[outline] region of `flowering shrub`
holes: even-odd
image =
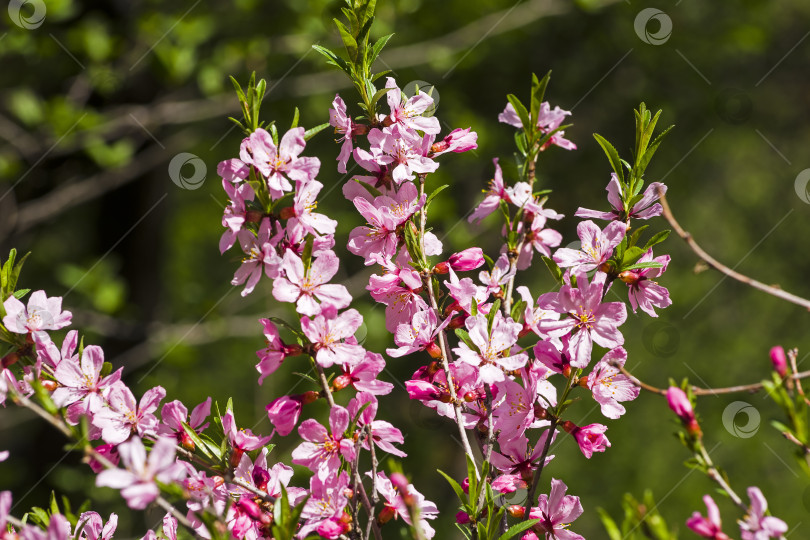
[[[488,190],[468,219],[475,224],[494,212],[502,216],[500,253],[488,255],[476,245],[449,254],[429,225],[431,204],[447,186],[431,186],[430,177],[450,155],[477,149],[477,136],[470,126],[445,133],[432,113],[433,97],[417,88],[408,99],[394,78],[370,69],[390,35],[370,43],[374,1],[352,0],[344,10],[349,24],[338,23],[346,54],[314,47],[351,79],[360,97],[360,110],[350,110],[342,96],[334,97],[328,122],[305,131],[296,117],[288,131],[259,119],[266,83],[252,79],[245,88],[233,81],[243,112],[240,156],[220,163],[217,169],[230,202],[223,215],[220,249],[244,252],[231,282],[249,296],[262,279],[271,279],[273,299],[294,305],[295,319],[262,318],[256,328],[267,344],[257,352],[258,384],[281,369],[311,370],[309,391],[277,397],[265,407],[273,430],[268,436],[238,426],[230,401],[223,407],[207,398],[192,409],[177,400],[165,403],[166,391],[158,385],[136,398],[96,345],[85,345],[71,329],[58,347],[52,334],[70,325],[71,317],[59,298],[15,288],[22,265],[13,251],[2,269],[1,339],[10,346],[2,361],[0,400],[32,409],[79,445],[100,486],[117,489],[132,510],[158,504],[167,511],[161,532],[149,531],[144,538],[177,538],[179,525],[203,538],[382,538],[399,521],[416,540],[436,537],[430,522],[441,512],[399,469],[379,471],[379,453],[405,458],[403,432],[377,414],[394,385],[377,378],[388,362],[407,356],[419,367],[404,385],[409,397],[454,422],[467,464],[467,478],[454,478],[439,470],[460,499],[455,520],[464,537],[478,539],[579,539],[574,521],[586,511],[561,479],[543,477],[554,439],[570,433],[585,458],[612,448],[605,424],[576,425],[567,413],[573,401],[592,398],[606,418],[618,421],[642,389],[665,394],[670,408],[682,422],[681,440],[693,456],[690,465],[704,472],[740,509],[739,532],[743,540],[781,537],[789,527],[771,514],[761,490],[749,486],[745,503],[707,453],[694,404],[695,388],[685,383],[662,390],[645,385],[624,369],[628,356],[621,329],[629,307],[651,317],[672,304],[666,287],[658,282],[670,261],[669,255],[654,255],[670,231],[649,236],[640,222],[664,215],[666,185],[645,182],[644,173],[669,128],[656,134],[657,119],[643,104],[635,112],[636,139],[632,162],[624,160],[606,139],[596,136],[612,167],[604,211],[577,208],[579,248],[565,247],[552,223],[564,216],[547,206],[551,192],[536,186],[536,163],[556,148],[577,150],[565,136],[563,121],[571,114],[543,100],[549,77],[533,77],[527,105],[511,94],[498,120],[512,127],[518,158],[517,174],[510,178],[496,159]],[[88,511],[76,516],[67,508],[34,509],[21,520],[9,515],[11,493],[1,492],[0,522],[5,538],[112,538],[118,519]],[[336,221],[317,211],[319,158],[305,155],[307,141],[331,126],[338,137],[337,171],[346,172],[350,161],[365,170],[342,187],[361,217],[347,238],[336,238]],[[394,345],[383,353],[367,350],[355,337],[364,320],[346,286],[332,282],[341,262],[333,248],[338,242],[375,269],[365,290],[385,308],[385,327]],[[807,451],[806,405],[793,352],[773,348],[773,379],[761,384],[784,407],[792,424],[783,430]],[[644,521],[655,539],[675,537],[648,502],[649,512],[618,525],[608,515],[601,515],[609,537],[617,540]],[[727,539],[716,503],[706,494],[707,517],[695,512],[685,524],[704,538]],[[310,470],[308,481],[294,486],[292,466],[272,459],[272,439],[293,436],[298,443],[290,462]],[[518,282],[522,271],[545,266],[557,283],[556,290],[539,294]],[[307,405],[321,399],[329,404],[328,418],[307,418]],[[528,494],[521,505],[504,504],[505,496],[522,489]]]

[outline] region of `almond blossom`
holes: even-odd
[[[72,313],[68,311],[62,311],[62,297],[56,297],[48,298],[43,290],[32,292],[26,306],[13,295],[8,297],[3,304],[6,314],[2,320],[3,325],[11,332],[21,334],[31,334],[32,338],[38,345],[43,346],[51,340],[47,332],[49,330],[58,330],[69,325],[72,318]]]
[[[449,324],[450,318],[446,319],[439,324],[437,316],[431,308],[416,313],[409,322],[398,323],[395,333],[394,340],[398,348],[386,348],[386,354],[395,358],[411,354],[418,351],[436,347],[435,341],[440,332]]]
[[[299,186],[295,193],[293,206],[282,211],[282,217],[288,217],[288,227],[301,227],[303,233],[313,234],[314,236],[334,234],[338,222],[314,211],[317,207],[317,196],[324,185],[316,180],[311,180]]]
[[[522,540],[540,540],[535,532],[544,536],[546,540],[584,540],[583,536],[568,530],[569,525],[584,512],[578,496],[566,495],[567,487],[561,480],[551,478],[551,490],[549,495],[541,494],[538,500],[538,505],[530,509],[529,519],[541,519],[531,531],[523,536]]]
[[[277,199],[293,189],[290,180],[304,182],[314,179],[320,166],[319,158],[311,157],[299,157],[305,147],[304,128],[298,127],[290,130],[284,134],[278,146],[276,146],[270,133],[260,127],[242,142],[240,153],[240,157],[243,162],[254,166],[267,180],[267,185],[272,198]]]
[[[386,83],[388,104],[391,111],[389,118],[392,123],[396,123],[407,129],[422,131],[427,134],[438,134],[441,128],[438,118],[423,115],[434,103],[434,99],[421,90],[406,101],[403,99],[401,91],[392,77],[388,77]]]
[[[89,511],[81,514],[79,517],[76,530],[73,537],[79,540],[111,540],[117,527],[118,517],[115,513],[111,513],[106,525],[99,514],[93,511]],[[82,525],[80,529],[78,525]]]
[[[186,475],[186,470],[183,465],[175,461],[176,446],[173,440],[165,438],[158,438],[148,455],[139,436],[119,445],[118,449],[126,469],[113,468],[102,471],[96,478],[96,485],[102,487],[109,487],[120,490],[129,507],[133,509],[141,510],[158,497],[160,491],[155,481],[167,484],[182,480]]]
[[[578,224],[577,229],[578,235],[581,241],[581,251],[568,248],[560,248],[554,254],[553,259],[561,268],[571,267],[573,272],[586,272],[598,268],[610,258],[614,249],[624,238],[627,228],[625,223],[617,221],[610,222],[603,231],[593,221],[583,221]]]
[[[377,490],[385,501],[385,508],[380,513],[384,515],[388,511],[389,516],[394,518],[401,517],[408,525],[414,525],[407,506],[412,505],[418,508],[419,522],[418,526],[428,540],[434,537],[435,532],[426,520],[438,518],[438,509],[433,502],[426,500],[424,496],[415,489],[413,485],[406,481],[400,482],[396,485],[382,472],[377,472],[376,484]]]
[[[361,437],[363,449],[369,450],[372,442],[385,452],[398,457],[407,457],[406,453],[392,445],[405,443],[401,431],[385,420],[377,420],[378,401],[373,394],[366,392],[360,392],[349,402],[348,409],[351,418],[357,417],[358,430],[367,429],[370,437]],[[367,407],[360,412],[361,408],[368,403]]]
[[[278,241],[278,233],[271,238],[271,226],[268,218],[264,218],[259,226],[258,236],[249,230],[243,229],[238,232],[237,237],[243,250],[247,257],[242,260],[242,264],[235,274],[231,284],[238,285],[246,282],[246,286],[241,295],[246,296],[252,292],[259,281],[263,272],[270,280],[278,277],[282,260],[275,251],[275,245]]]
[[[627,353],[623,347],[619,347],[607,352],[595,366],[592,371],[587,377],[587,387],[592,391],[594,399],[600,404],[602,415],[612,419],[618,419],[626,410],[619,402],[635,400],[640,392],[640,388],[618,369],[626,363]]]
[[[315,359],[318,364],[325,368],[337,364],[341,365],[352,360],[357,357],[364,354],[364,349],[359,345],[342,341],[353,336],[363,322],[363,318],[357,310],[350,309],[337,316],[332,308],[331,313],[322,313],[311,319],[305,316],[301,320],[302,331],[316,349]]]
[[[702,537],[714,540],[731,540],[728,536],[722,532],[722,525],[720,513],[716,504],[709,495],[704,495],[703,500],[707,509],[707,517],[702,516],[697,510],[686,522],[686,525],[694,532]]]
[[[348,529],[348,524],[343,520],[344,512],[348,502],[345,492],[349,484],[349,478],[346,472],[342,471],[338,476],[326,479],[316,474],[310,478],[310,497],[307,501],[301,514],[305,522],[297,534],[298,539],[304,539],[314,532],[329,540],[334,540]]]
[[[385,395],[390,393],[393,389],[394,385],[388,382],[378,380],[377,377],[383,370],[386,364],[384,358],[380,354],[369,351],[365,351],[364,357],[358,359],[354,359],[342,365],[343,373],[335,378],[333,384],[336,389],[340,389],[351,386],[359,392],[366,392],[376,395]]]
[[[371,129],[368,134],[368,140],[371,147],[372,159],[381,165],[388,165],[391,169],[391,175],[394,183],[398,185],[407,180],[413,179],[414,174],[425,174],[434,172],[440,165],[424,155],[422,138],[417,134],[397,124],[381,129],[375,128]],[[361,149],[357,149],[356,154],[367,155]]]
[[[188,448],[190,445],[193,450],[194,443],[186,432],[183,426],[186,425],[199,434],[209,425],[205,420],[210,415],[212,399],[209,396],[205,401],[197,405],[192,411],[190,418],[188,416],[188,411],[184,404],[178,400],[164,404],[161,410],[161,423],[158,427],[158,435],[163,436],[174,436],[179,443]]]
[[[350,413],[343,407],[336,405],[330,411],[329,421],[330,431],[313,419],[304,420],[298,429],[299,435],[305,440],[292,453],[292,460],[294,464],[304,465],[321,477],[325,479],[337,473],[341,462],[341,456],[348,462],[353,461],[355,456],[354,441],[343,436],[348,427],[350,420]]]
[[[494,212],[499,206],[502,200],[509,202],[508,192],[504,183],[502,170],[498,162],[498,158],[494,158],[493,162],[495,166],[495,173],[489,185],[489,189],[485,192],[486,196],[478,205],[473,212],[468,218],[468,222],[479,221]]]
[[[746,490],[751,503],[748,512],[740,523],[740,531],[742,540],[765,540],[769,538],[782,537],[788,530],[787,524],[782,520],[776,517],[764,515],[768,508],[767,501],[758,487],[750,487]]]
[[[334,133],[344,135],[336,141],[342,143],[340,152],[337,159],[338,163],[337,169],[339,173],[346,174],[348,160],[352,153],[353,147],[354,123],[347,111],[346,104],[340,96],[336,95],[332,103],[332,107],[329,111],[329,124],[335,128]]]
[[[222,226],[228,228],[221,237],[219,244],[220,252],[223,253],[232,247],[236,240],[237,235],[242,228],[246,220],[247,209],[246,202],[254,199],[255,194],[252,187],[246,182],[238,183],[247,178],[248,174],[248,167],[238,159],[232,159],[221,162],[217,169],[218,174],[223,177],[222,185],[230,201],[229,205],[225,208],[222,219]]]
[[[670,261],[670,256],[666,255],[653,258],[652,247],[636,262],[641,263],[659,263],[660,267],[643,268],[621,272],[619,278],[628,285],[628,293],[631,306],[634,312],[639,308],[652,317],[658,316],[654,309],[656,307],[662,309],[672,304],[668,290],[652,280],[665,272]]]
[[[464,342],[460,343],[458,348],[453,349],[459,361],[479,367],[479,381],[491,384],[505,379],[503,371],[514,371],[526,364],[528,357],[525,353],[519,353],[509,356],[509,350],[516,342],[522,326],[518,323],[506,318],[499,311],[495,314],[490,334],[488,327],[487,317],[481,314],[467,318],[465,325],[469,333],[470,340],[477,350],[472,349]]]
[[[285,277],[278,277],[273,284],[273,297],[282,302],[295,302],[297,312],[311,317],[320,313],[321,309],[318,301],[330,304],[337,309],[346,308],[351,302],[352,298],[344,285],[328,283],[335,275],[339,267],[338,257],[331,251],[324,252],[312,261],[310,267],[306,270],[302,259],[289,249],[284,255],[282,265]]]
[[[575,216],[579,217],[610,220],[626,221],[631,218],[646,219],[661,215],[663,211],[661,204],[656,202],[660,197],[660,193],[666,193],[668,187],[662,183],[654,182],[648,185],[639,201],[634,204],[629,213],[625,213],[621,193],[622,189],[616,173],[611,173],[611,179],[606,188],[608,195],[608,200],[612,208],[610,212],[603,212],[586,209],[581,207],[576,211]]]
[[[552,110],[547,101],[540,104],[536,126],[544,133],[548,133],[553,131],[560,127],[565,117],[572,113],[564,110],[557,106]],[[498,119],[501,122],[506,123],[521,130],[524,127],[519,117],[512,104],[508,103],[503,112],[499,114]],[[545,149],[550,145],[555,145],[568,150],[573,150],[577,148],[574,143],[564,138],[564,131],[558,131],[544,144],[541,150]]]
[[[121,382],[117,382],[111,389],[107,398],[107,407],[100,409],[93,417],[93,425],[102,430],[102,437],[106,443],[119,444],[129,438],[132,433],[137,433],[140,437],[157,434],[158,421],[154,414],[162,400],[166,395],[166,390],[159,386],[153,388],[146,391],[137,405],[135,398],[130,389]]]
[[[100,377],[104,362],[104,352],[99,346],[89,345],[84,348],[80,362],[77,357],[66,359],[60,362],[54,371],[54,377],[60,386],[56,388],[52,394],[52,398],[57,407],[63,407],[70,406],[68,417],[77,418],[83,414],[94,414],[100,410],[104,402],[104,395],[120,380],[122,368],[106,377]]]

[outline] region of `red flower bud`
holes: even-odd
[[[785,377],[787,373],[787,360],[785,352],[782,346],[774,346],[770,351],[770,358],[774,369],[781,377]]]
[[[633,271],[628,270],[621,272],[618,276],[620,280],[629,285],[636,284],[639,280],[639,274]]]
[[[15,352],[11,352],[2,358],[2,361],[0,361],[0,365],[4,368],[8,368],[10,366],[14,364],[19,360],[19,355]]]
[[[512,517],[520,519],[524,518],[525,512],[525,507],[518,505],[511,505],[506,508],[507,513]]]
[[[385,524],[393,518],[394,518],[396,514],[396,510],[390,506],[386,505],[380,512],[377,518],[377,522],[381,525]]]
[[[442,353],[441,349],[435,342],[431,342],[425,349],[431,357],[435,359],[439,359],[442,357]]]
[[[434,267],[432,271],[435,274],[447,274],[449,271],[450,266],[449,266],[447,262],[438,262]]]
[[[56,381],[48,380],[42,380],[41,383],[42,387],[49,392],[53,392],[58,386],[58,384]]]
[[[454,271],[468,271],[476,269],[482,266],[485,262],[482,249],[477,247],[473,247],[451,255],[447,262]]]
[[[245,218],[246,222],[253,223],[260,223],[264,216],[262,212],[254,210],[247,210]]]
[[[279,217],[282,219],[286,220],[295,217],[296,213],[294,207],[285,207],[280,210]]]
[[[352,377],[345,373],[338,376],[333,380],[332,387],[334,391],[338,391],[343,389],[349,386],[352,381]]]

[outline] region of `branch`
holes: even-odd
[[[682,228],[674,216],[663,192],[660,188],[658,192],[663,209],[663,215],[679,236],[686,241],[689,246],[699,258],[706,262],[709,266],[731,278],[776,297],[798,305],[810,311],[810,300],[808,300],[785,291],[780,288],[768,285],[739,273],[719,262],[701,248],[693,238],[691,234]]]

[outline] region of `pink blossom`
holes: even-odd
[[[109,487],[120,490],[129,507],[133,509],[143,509],[160,494],[156,481],[166,484],[181,481],[186,475],[186,469],[179,463],[175,461],[176,446],[171,439],[159,438],[153,446],[147,458],[146,451],[139,437],[134,437],[118,447],[126,470],[116,468],[103,471],[97,476],[96,485],[102,487]]]
[[[496,210],[499,206],[501,199],[509,203],[509,198],[503,178],[502,171],[497,158],[493,158],[493,162],[495,166],[495,173],[492,180],[490,180],[489,189],[485,192],[486,196],[482,201],[475,209],[468,219],[470,223],[481,220]]]
[[[450,322],[450,318],[445,319],[440,325],[433,309],[426,309],[416,313],[409,322],[400,323],[396,328],[394,340],[399,349],[390,348],[385,350],[388,355],[395,358],[411,354],[429,347],[434,343],[438,335]]]
[[[369,278],[369,283],[366,289],[373,295],[382,295],[393,291],[401,287],[400,282],[407,288],[414,290],[422,287],[422,280],[418,272],[415,271],[409,266],[410,258],[406,250],[401,250],[395,261],[381,257],[376,257],[377,263],[381,265],[384,271],[382,275],[374,274]]]
[[[266,411],[269,419],[275,429],[280,435],[285,436],[291,432],[297,423],[302,409],[302,400],[300,396],[289,396],[285,395],[274,400],[266,406]]]
[[[532,331],[542,338],[548,338],[545,332],[541,332],[538,327],[538,323],[542,320],[559,320],[560,314],[550,310],[541,308],[536,305],[527,286],[520,286],[515,289],[522,300],[526,302],[526,307],[523,314],[524,326],[524,332]],[[541,298],[538,298],[538,305],[541,301]]]
[[[347,162],[352,153],[353,147],[354,123],[347,111],[345,103],[337,93],[332,103],[332,107],[329,111],[329,123],[335,128],[334,133],[344,135],[336,141],[342,143],[341,150],[337,159],[338,163],[337,171],[344,175],[347,171]]]
[[[565,284],[556,295],[552,293],[544,297],[543,308],[550,309],[567,316],[558,320],[543,320],[538,323],[538,329],[552,337],[560,337],[573,331],[568,343],[567,352],[572,367],[583,368],[589,364],[593,341],[603,347],[611,349],[623,345],[624,339],[618,328],[627,318],[625,303],[617,302],[602,303],[602,296],[606,274],[600,272],[596,274],[593,282],[589,283],[585,273],[577,274],[577,288]]]
[[[282,212],[282,217],[289,217],[288,227],[301,227],[304,233],[309,233],[315,236],[334,234],[338,222],[314,211],[317,206],[316,197],[324,185],[316,180],[311,180],[303,184],[299,184],[294,197],[294,205]]]
[[[477,286],[471,278],[466,277],[460,280],[452,269],[449,269],[449,279],[444,282],[448,289],[451,296],[465,313],[471,314],[472,310],[472,303],[474,299],[480,311],[489,296],[488,287]]]
[[[491,460],[492,465],[503,473],[516,475],[528,482],[531,481],[534,470],[537,466],[536,462],[542,454],[544,447],[549,436],[550,430],[546,429],[533,447],[529,445],[528,438],[523,434],[500,441],[498,447],[500,451],[492,451]],[[556,456],[548,454],[544,461],[544,467]],[[552,440],[553,441],[556,435],[556,430]]]
[[[78,357],[67,358],[60,362],[54,371],[54,377],[60,385],[52,394],[52,398],[57,407],[64,407],[76,404],[72,416],[81,416],[81,413],[93,414],[100,410],[103,404],[103,395],[119,381],[121,376],[121,368],[103,379],[100,375],[104,362],[104,352],[99,346],[89,345],[84,349],[80,362]]]
[[[436,533],[425,520],[438,518],[438,509],[434,503],[425,499],[424,495],[418,492],[411,483],[403,482],[397,482],[397,486],[382,472],[378,472],[376,482],[377,491],[383,497],[385,508],[392,512],[394,518],[401,517],[408,525],[413,525],[408,508],[409,504],[418,508],[419,521],[418,525],[426,538],[431,539]],[[407,489],[401,489],[407,485]]]
[[[225,208],[222,219],[222,226],[228,229],[223,233],[219,244],[220,252],[223,253],[232,247],[246,220],[247,207],[246,202],[254,199],[255,195],[252,187],[247,182],[239,183],[248,177],[248,167],[238,159],[232,159],[220,163],[218,167],[218,174],[223,177],[222,185],[230,201],[229,205]]]
[[[516,343],[522,325],[504,317],[500,311],[495,314],[490,334],[488,330],[488,324],[487,317],[481,314],[473,317],[468,317],[465,323],[471,341],[478,350],[474,350],[462,341],[457,348],[453,349],[459,361],[475,366],[479,366],[479,380],[489,384],[504,380],[504,371],[514,371],[526,364],[528,357],[525,353],[519,353],[509,356],[509,349]]]
[[[397,226],[393,216],[366,199],[361,197],[356,197],[353,202],[359,213],[367,220],[368,226],[355,227],[350,233],[347,248],[353,254],[364,257],[366,265],[374,264],[378,257],[391,258],[396,253],[397,239],[396,230]]]
[[[618,347],[605,354],[587,378],[587,386],[592,392],[595,400],[600,404],[602,414],[611,419],[618,419],[626,410],[619,402],[635,400],[640,392],[640,388],[632,383],[630,379],[619,370],[614,364],[620,367],[625,365],[627,354],[624,348]]]
[[[105,525],[101,517],[96,511],[83,512],[79,517],[76,530],[74,536],[77,540],[111,540],[117,527],[118,517],[115,513],[111,513],[109,519]],[[82,525],[80,529],[78,525]]]
[[[103,444],[94,448],[95,453],[101,456],[114,465],[118,465],[120,458],[118,451],[118,447],[116,445],[108,444]],[[98,473],[106,469],[104,464],[91,456],[88,460],[88,464],[93,471],[93,472]]]
[[[568,248],[560,248],[555,253],[553,259],[561,268],[571,267],[573,272],[586,272],[598,268],[611,257],[614,249],[624,238],[627,228],[625,223],[617,221],[610,222],[603,231],[592,221],[579,222],[577,229],[578,235],[581,241],[581,251]]]
[[[441,129],[438,118],[422,116],[433,105],[434,99],[421,90],[406,101],[403,99],[401,91],[392,77],[388,77],[386,83],[388,104],[391,111],[389,118],[391,122],[397,123],[404,128],[421,131],[427,134],[437,134]]]
[[[551,490],[549,495],[541,494],[538,500],[538,506],[531,508],[529,518],[542,520],[532,528],[537,532],[545,535],[545,540],[585,540],[582,536],[568,530],[568,526],[581,515],[583,511],[579,498],[571,495],[566,495],[567,487],[562,481],[552,478],[551,483]],[[531,536],[524,535],[523,539],[531,538]]]
[[[484,265],[485,261],[482,249],[478,247],[471,247],[460,252],[452,254],[446,262],[446,264],[457,272],[468,271],[474,270]]]
[[[107,407],[100,409],[93,417],[93,425],[102,430],[102,437],[106,443],[117,444],[124,442],[133,433],[137,433],[140,437],[157,434],[158,421],[153,412],[157,410],[161,400],[165,397],[166,392],[162,387],[158,386],[146,391],[137,405],[135,398],[130,389],[118,381],[111,389],[107,398]]]
[[[46,363],[52,367],[56,368],[61,362],[66,360],[78,364],[79,360],[76,351],[78,344],[78,331],[72,330],[66,334],[60,351],[51,340],[37,347],[37,361]]]
[[[32,292],[26,306],[13,295],[8,297],[3,304],[6,314],[2,321],[7,330],[14,333],[25,334],[30,333],[38,346],[43,347],[51,340],[46,330],[58,330],[69,325],[72,318],[72,313],[68,311],[62,311],[62,297],[56,297],[48,298],[43,290]]]
[[[295,302],[297,312],[311,317],[320,313],[321,309],[318,301],[330,304],[337,309],[346,308],[351,302],[352,298],[345,286],[338,284],[332,284],[328,283],[337,272],[339,265],[338,257],[331,251],[325,252],[312,261],[309,270],[305,269],[302,259],[289,249],[284,255],[282,264],[286,277],[278,277],[273,284],[273,295],[277,300],[285,302]]]
[[[771,516],[766,516],[765,513],[768,508],[767,502],[761,491],[758,487],[748,487],[747,493],[751,502],[748,513],[740,523],[740,531],[742,540],[764,540],[775,537],[782,537],[788,530],[787,524],[781,519]]]
[[[612,207],[610,212],[603,212],[581,208],[576,211],[575,216],[586,218],[625,221],[630,218],[645,219],[661,215],[663,210],[662,206],[656,202],[659,198],[659,190],[665,194],[668,186],[658,182],[651,183],[644,192],[641,199],[635,203],[629,213],[625,213],[621,193],[622,189],[616,173],[611,173],[611,179],[606,188],[608,195],[608,201]]]
[[[534,251],[535,251],[547,257],[551,256],[550,248],[559,246],[562,240],[562,235],[556,230],[549,228],[544,228],[547,220],[547,216],[540,214],[535,214],[520,250],[516,265],[518,270],[524,270],[530,267]],[[519,228],[523,228],[521,223]]]
[[[376,395],[385,395],[390,393],[393,389],[393,384],[388,382],[377,380],[377,377],[385,367],[385,361],[381,355],[367,350],[362,358],[354,359],[343,364],[343,374],[336,377],[334,384],[337,389],[340,389],[350,385],[359,392],[366,392]]]
[[[387,421],[375,419],[379,404],[373,394],[366,392],[360,392],[348,403],[348,411],[351,418],[356,417],[361,408],[367,403],[369,404],[360,414],[357,421],[358,430],[369,429],[371,442],[368,436],[361,435],[362,447],[368,451],[372,442],[385,452],[398,457],[407,457],[406,453],[397,448],[392,444],[404,444],[404,438],[401,431]]]
[[[693,513],[692,517],[687,520],[686,525],[694,532],[702,537],[714,540],[730,540],[729,537],[722,532],[722,525],[720,513],[717,506],[713,500],[709,495],[704,495],[703,500],[707,508],[707,517],[704,517],[697,511]]]
[[[425,174],[434,172],[440,165],[424,155],[422,147],[422,140],[416,133],[402,127],[398,123],[382,129],[373,128],[369,131],[368,138],[371,148],[371,154],[376,162],[381,165],[388,165],[391,169],[391,176],[395,184],[399,185],[405,181],[413,179],[414,174]],[[359,148],[356,153],[363,155]]]
[[[240,230],[237,236],[242,249],[247,256],[243,260],[242,264],[235,274],[231,284],[238,285],[246,282],[245,289],[241,292],[242,296],[246,296],[251,293],[260,279],[263,272],[269,279],[275,279],[279,274],[281,263],[281,259],[276,252],[274,246],[278,238],[271,239],[271,226],[268,218],[264,218],[259,226],[258,237],[251,231],[246,229]]]
[[[477,149],[477,133],[468,128],[464,129],[458,128],[452,131],[441,140],[432,144],[430,157],[436,157],[445,153],[450,152],[459,153]]]
[[[516,268],[511,265],[506,254],[501,254],[491,271],[482,270],[479,274],[479,279],[487,288],[487,293],[491,294],[496,293],[501,290],[502,285],[508,283],[510,279],[514,277],[516,273]]]
[[[212,401],[209,396],[205,401],[199,404],[193,409],[189,419],[187,409],[183,403],[177,400],[164,404],[161,410],[161,416],[162,422],[158,427],[158,435],[165,436],[174,436],[178,442],[184,446],[188,446],[189,444],[193,447],[193,443],[186,432],[183,426],[187,425],[193,430],[200,434],[209,424],[204,422],[210,414]]]
[[[536,125],[542,133],[548,133],[553,131],[559,127],[566,116],[572,114],[568,111],[562,110],[557,106],[552,110],[547,102],[543,102],[540,106],[538,117]],[[512,104],[508,103],[503,112],[499,114],[498,118],[500,122],[506,123],[520,129],[524,127]],[[558,131],[544,144],[541,150],[543,150],[550,145],[555,145],[568,150],[572,150],[576,149],[576,145],[572,142],[564,138],[564,131]]]
[[[591,459],[593,452],[604,452],[611,444],[604,434],[608,427],[600,424],[592,424],[585,426],[579,427],[568,421],[562,426],[573,435],[581,451],[586,458]]]
[[[229,408],[221,418],[224,433],[227,435],[230,444],[234,452],[241,458],[242,453],[259,449],[266,445],[271,439],[271,437],[263,437],[255,435],[250,429],[246,428],[239,429],[238,430],[233,413]]]
[[[331,433],[314,419],[308,419],[302,422],[298,430],[299,434],[304,440],[292,453],[292,463],[303,465],[324,478],[334,475],[338,471],[341,462],[340,455],[349,463],[355,459],[354,441],[343,436],[349,425],[350,413],[343,407],[336,405],[330,411],[329,422]]]
[[[650,316],[657,317],[653,307],[664,308],[672,304],[667,289],[652,280],[665,272],[670,260],[670,255],[659,256],[653,259],[652,247],[638,260],[638,263],[646,263],[653,262],[663,265],[659,267],[645,268],[624,271],[619,275],[620,279],[628,285],[629,291],[629,298],[634,314],[639,307]]]
[[[499,442],[522,435],[528,428],[538,428],[549,423],[545,421],[536,421],[534,403],[539,400],[542,406],[547,407],[557,405],[556,388],[545,379],[552,372],[543,368],[539,369],[525,369],[521,371],[522,385],[507,377],[505,380],[495,383],[494,387],[497,391],[497,397],[493,403],[494,429],[500,433],[498,437]]]
[[[386,305],[385,316],[385,327],[390,332],[396,332],[399,325],[410,323],[418,313],[429,309],[427,304],[420,294],[409,288],[396,286],[386,291],[378,293],[371,292],[371,296],[378,302]]]
[[[177,540],[177,520],[169,514],[166,514],[163,518],[163,524],[162,528],[163,536],[168,540]],[[149,530],[142,540],[160,540],[154,530]]]
[[[684,391],[677,387],[669,387],[667,391],[666,396],[669,408],[678,415],[684,423],[690,423],[695,421],[694,411],[688,397]]]
[[[301,514],[305,522],[297,534],[298,539],[307,538],[312,532],[316,531],[329,540],[334,540],[347,529],[340,522],[348,502],[345,491],[349,484],[349,478],[347,472],[343,471],[338,475],[326,478],[316,474],[310,478],[310,490],[311,496],[307,501]]]
[[[267,180],[267,185],[272,198],[277,199],[293,189],[289,180],[304,182],[314,179],[320,166],[319,160],[314,157],[298,157],[305,147],[304,135],[305,131],[303,127],[298,127],[290,130],[283,136],[277,148],[272,137],[266,130],[259,128],[243,141],[240,152],[240,157],[243,162],[253,165]]]
[[[329,367],[335,364],[341,365],[365,353],[361,346],[341,341],[353,336],[363,322],[363,318],[357,310],[350,309],[340,314],[328,318],[322,313],[311,319],[305,316],[301,320],[302,331],[316,348],[315,359],[322,367]]]

